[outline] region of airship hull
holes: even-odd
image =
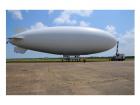
[[[21,40],[13,41],[11,43],[22,48],[38,51],[43,52],[56,54],[69,55],[80,55],[91,54],[105,51],[110,49],[116,45],[116,39],[109,33],[105,31],[99,29],[83,27],[50,27],[46,28],[37,30],[34,30],[23,32],[12,37],[15,38],[21,38]]]

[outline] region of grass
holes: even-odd
[[[6,63],[31,63],[46,62],[62,62],[62,58],[24,58],[20,59],[18,58],[16,59],[6,59]],[[86,62],[101,62],[110,61],[110,57],[87,57],[86,60]],[[129,56],[125,58],[127,59],[125,60],[134,60],[134,56]],[[80,61],[81,61],[82,63],[83,59],[82,57]]]
[[[59,62],[63,60],[59,58],[24,58],[22,59],[7,59],[6,62],[9,63],[16,63],[29,62]]]

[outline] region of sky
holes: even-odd
[[[63,26],[73,26],[90,27],[99,28],[109,32],[116,37],[119,42],[119,53],[123,53],[127,56],[134,56],[134,15],[135,15],[133,10],[7,10],[6,13],[6,37],[8,38],[20,32],[22,32],[26,30],[44,28],[44,27]],[[51,57],[61,57],[61,55],[57,55],[53,54],[45,53],[34,51],[29,50],[25,53],[23,54],[16,53],[14,52],[14,48],[15,46],[10,43],[6,45],[6,58],[30,58]],[[115,47],[107,51],[95,54],[85,55],[88,56],[111,56],[115,55],[116,49],[116,45]]]

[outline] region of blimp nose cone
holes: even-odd
[[[117,39],[115,37],[111,36],[110,35],[110,40],[108,42],[108,49],[110,49],[114,47],[117,43]]]
[[[16,45],[17,44],[24,39],[23,37],[19,36],[14,36],[10,38],[8,38],[8,42],[9,42]]]
[[[114,46],[115,46],[117,42],[117,40],[114,36],[110,36],[111,40],[110,38],[110,41],[113,47]]]

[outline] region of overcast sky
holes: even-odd
[[[134,11],[132,10],[103,10],[83,11],[85,10],[77,11],[73,11],[53,10],[38,10],[40,11],[35,10],[29,11],[31,10],[21,10],[23,11],[15,10],[7,10],[6,15],[6,29],[7,37],[10,37],[15,34],[19,32],[31,29],[37,29],[46,27],[59,26],[73,26],[90,27],[99,28],[107,31],[113,34],[119,41],[120,42],[119,47],[119,52],[124,54],[133,56],[134,54]],[[15,53],[14,50],[14,46],[10,44],[8,44],[6,48],[6,57],[9,58],[32,58],[37,57],[35,58],[42,57],[60,57],[60,55],[56,55],[45,53],[38,52],[29,50],[24,54]],[[101,53],[88,55],[89,56],[111,56],[115,54],[116,46],[112,49]]]

